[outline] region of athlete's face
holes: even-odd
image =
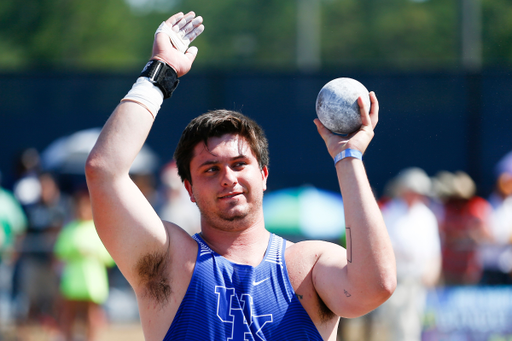
[[[263,193],[266,189],[266,182],[268,174],[268,168],[260,169],[258,162],[245,138],[231,134],[226,134],[220,137],[210,138],[206,147],[202,142],[196,146],[190,165],[192,183],[185,181],[185,185],[190,195],[191,200],[196,203],[201,212],[203,223],[217,228],[230,230],[243,228],[253,224],[263,217],[262,206]]]

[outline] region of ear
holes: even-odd
[[[184,185],[189,195],[191,202],[196,202],[194,196],[193,192],[192,185],[188,180],[184,180]]]
[[[264,192],[267,188],[267,184],[268,172],[268,167],[266,166],[265,165],[261,171],[262,175],[263,187]]]

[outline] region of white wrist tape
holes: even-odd
[[[167,25],[165,21],[161,23],[161,24],[156,31],[155,34],[162,32],[168,35],[171,41],[173,46],[179,51],[183,53],[185,53],[187,50],[190,43],[190,40],[185,36],[185,32],[182,31],[176,32],[170,27]]]
[[[144,107],[154,116],[155,118],[162,104],[164,97],[162,92],[159,88],[149,81],[147,77],[139,77],[125,97],[120,101],[132,101],[137,103]]]

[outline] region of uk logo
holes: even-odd
[[[231,324],[231,336],[225,341],[249,341],[266,340],[262,332],[263,327],[268,323],[272,323],[273,319],[272,314],[259,315],[257,316],[253,314],[253,300],[250,294],[242,294],[239,298],[236,294],[234,288],[230,288],[215,286],[215,292],[218,296],[217,313],[218,318],[224,323]]]

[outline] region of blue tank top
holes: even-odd
[[[284,255],[286,242],[283,238],[272,234],[263,260],[257,267],[233,263],[215,252],[197,234],[193,236],[199,246],[195,269],[185,296],[163,341],[180,340],[222,341],[295,340],[322,340],[321,336],[307,313],[297,298],[289,280]]]

